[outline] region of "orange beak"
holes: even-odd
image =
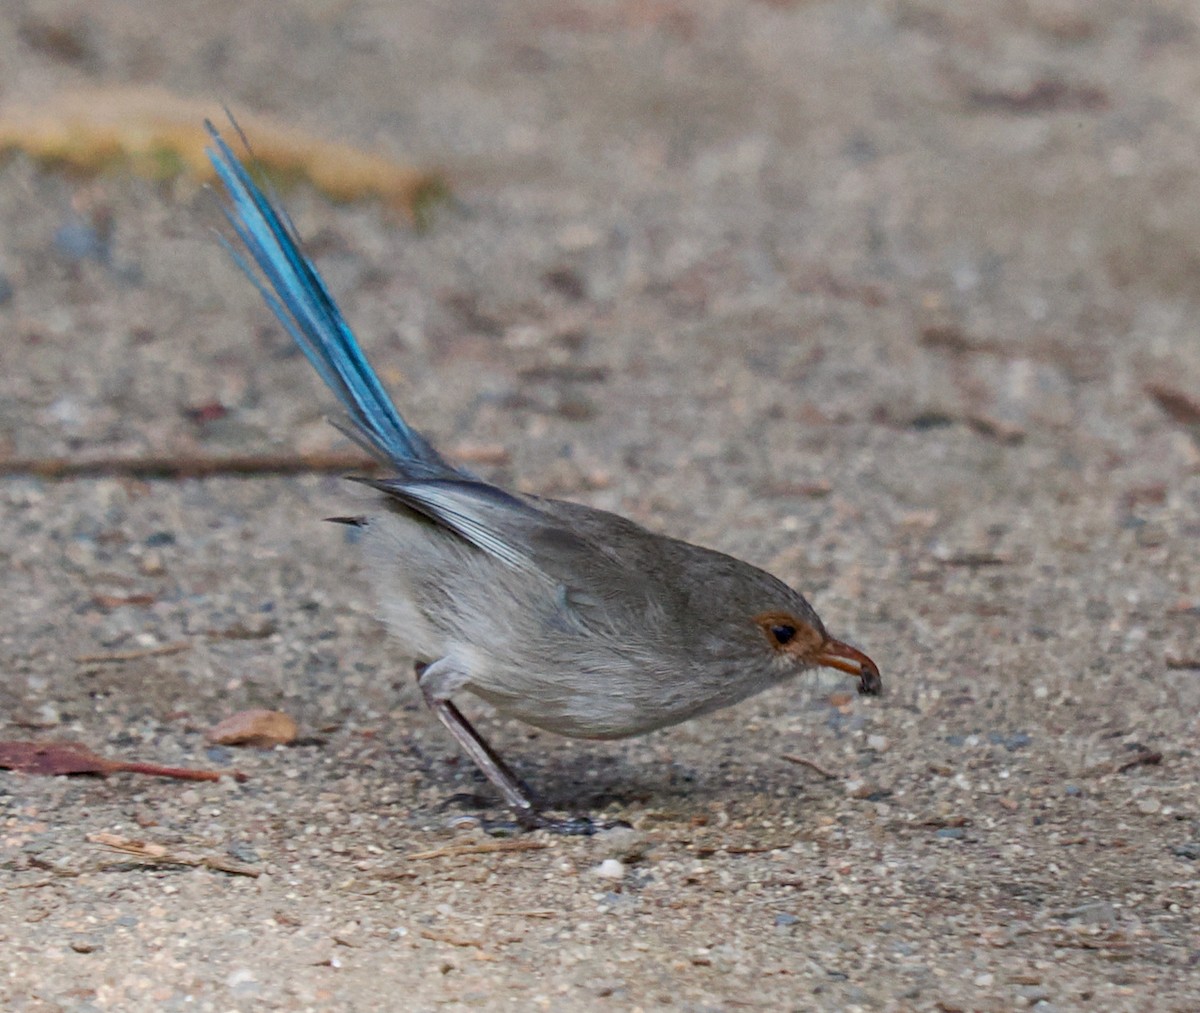
[[[857,676],[859,680],[858,692],[864,695],[879,695],[882,691],[882,681],[878,667],[867,655],[855,648],[841,641],[830,639],[823,646],[814,659],[818,665],[829,667]]]

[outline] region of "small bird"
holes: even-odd
[[[214,126],[205,121],[212,143],[207,153],[230,200],[224,213],[255,266],[227,240],[226,247],[346,412],[338,427],[389,470],[385,478],[355,478],[379,493],[376,509],[368,515],[334,519],[358,527],[367,571],[375,586],[381,617],[407,658],[415,659],[416,680],[426,703],[501,795],[522,828],[591,834],[598,826],[586,816],[558,819],[544,813],[524,784],[463,716],[452,698],[469,691],[503,714],[557,734],[588,739],[613,739],[640,735],[729,706],[818,665],[856,675],[860,694],[879,695],[882,685],[878,667],[864,652],[830,636],[808,600],[776,577],[736,558],[647,530],[620,516],[584,505],[507,491],[448,463],[423,435],[408,425],[391,402],[285,213],[264,194]]]

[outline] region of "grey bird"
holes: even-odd
[[[379,381],[284,212],[265,195],[211,123],[205,123],[213,143],[208,154],[230,201],[225,213],[254,266],[228,242],[230,252],[347,413],[340,428],[389,470],[384,478],[358,479],[379,492],[377,509],[366,516],[340,519],[360,528],[363,554],[383,619],[405,657],[415,659],[418,685],[428,705],[503,797],[522,827],[586,834],[597,826],[585,816],[558,820],[541,811],[530,792],[452,703],[456,693],[472,692],[506,715],[562,736],[608,740],[639,735],[724,708],[818,665],[856,675],[860,694],[881,693],[880,670],[865,653],[830,636],[806,598],[769,573],[725,554],[648,531],[624,517],[580,504],[509,492],[449,464],[428,440],[404,421]]]

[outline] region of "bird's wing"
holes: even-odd
[[[458,535],[471,545],[510,566],[527,572],[545,575],[531,542],[531,533],[552,520],[535,506],[522,499],[488,483],[462,479],[416,480],[389,478],[358,480],[384,493],[410,509]]]
[[[487,483],[468,479],[418,480],[388,478],[384,479],[357,479],[455,534],[474,547],[509,566],[537,577],[552,589],[561,606],[592,614],[646,610],[648,601],[662,604],[678,595],[664,566],[674,542],[654,535],[627,519],[582,505],[517,496]]]

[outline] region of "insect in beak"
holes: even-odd
[[[815,664],[836,669],[857,676],[859,680],[858,693],[865,695],[879,695],[882,691],[882,681],[878,667],[865,653],[841,641],[829,639],[814,657]]]

